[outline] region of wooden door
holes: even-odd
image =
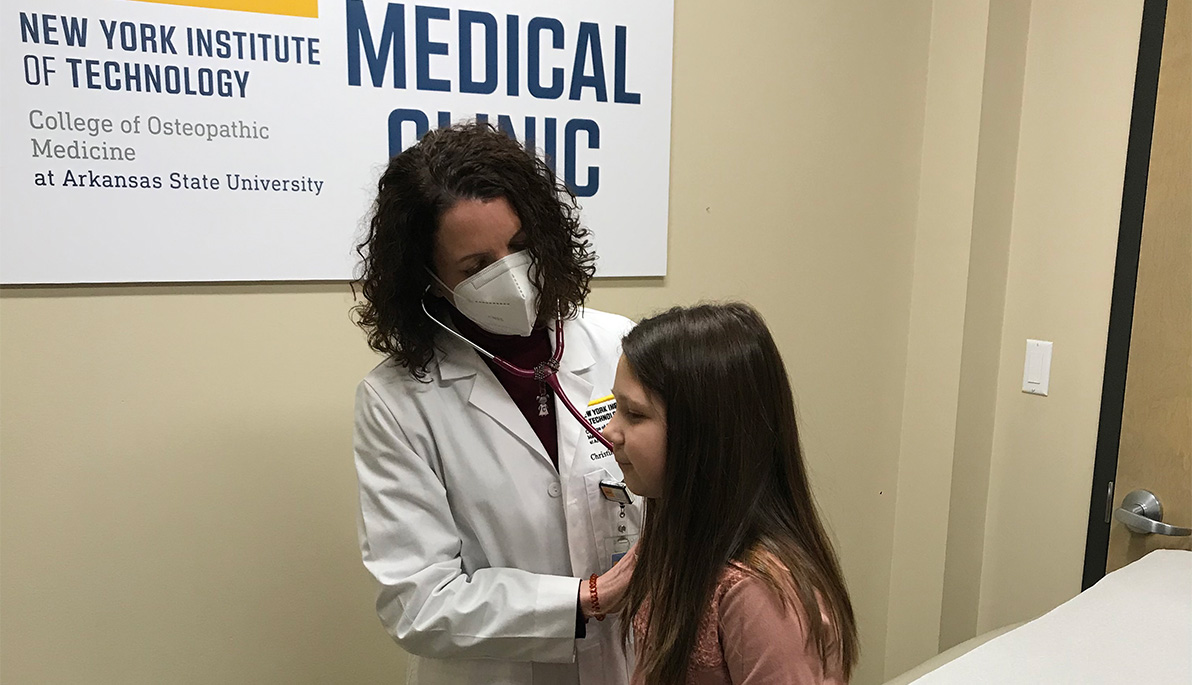
[[[1177,527],[1192,527],[1192,0],[1169,0],[1164,27],[1134,301],[1116,473],[1113,482],[1113,508],[1121,507],[1128,493],[1143,489],[1154,494],[1162,505],[1162,520]],[[1111,572],[1157,548],[1192,549],[1192,538],[1131,532],[1117,514],[1110,525],[1106,572]]]

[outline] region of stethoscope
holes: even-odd
[[[564,341],[563,324],[561,320],[556,320],[555,331],[556,346],[552,357],[538,364],[532,369],[523,369],[488,352],[431,315],[426,306],[424,297],[421,301],[422,310],[429,318],[449,333],[473,348],[480,354],[510,374],[544,383],[552,389],[575,419],[597,440],[612,453],[613,446],[572,403],[563,390],[557,376],[564,350]],[[545,414],[545,396],[540,396],[540,411]]]

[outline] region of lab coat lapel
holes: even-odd
[[[490,417],[524,444],[553,470],[554,466],[541,442],[522,413],[509,397],[507,392],[481,357],[463,342],[453,339],[440,340],[441,344],[439,363],[440,377],[442,381],[451,381],[469,376],[475,377],[470,390],[463,389],[468,393],[468,403]]]
[[[564,321],[564,354],[558,374],[560,385],[577,410],[585,413],[592,398],[594,387],[585,377],[593,366],[594,361],[587,338],[575,320]],[[586,458],[590,451],[587,431],[570,413],[561,399],[555,396],[555,404],[559,441],[559,473],[572,473],[575,459]],[[552,347],[554,338],[552,329]]]
[[[478,372],[469,397],[469,403],[494,419],[527,446],[553,470],[554,466],[544,447],[523,414],[510,398],[507,392],[487,366],[480,361],[481,368]]]

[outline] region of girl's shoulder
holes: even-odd
[[[713,595],[712,603],[714,609],[718,609],[719,605],[730,592],[744,581],[760,581],[756,571],[737,561],[732,561],[723,570]]]
[[[781,594],[792,600],[797,595],[790,569],[772,552],[761,550],[748,555],[748,562],[737,560],[730,561],[723,571],[717,587],[717,593],[721,598],[733,590],[745,583],[745,587],[754,590],[765,588],[778,600],[779,594],[775,585],[781,587]]]
[[[718,637],[724,649],[723,657],[730,671],[782,675],[781,682],[838,685],[844,681],[838,665],[825,667],[813,641],[809,639],[811,623],[798,597],[787,567],[773,557],[764,561],[766,575],[745,565],[734,563],[724,573],[718,587],[715,608],[718,624]],[[829,616],[821,606],[818,624],[828,626],[832,622]]]

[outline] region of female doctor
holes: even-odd
[[[388,633],[411,655],[410,684],[625,685],[632,670],[615,619],[632,571],[634,554],[614,566],[638,538],[640,506],[600,483],[623,478],[611,453],[571,413],[557,391],[598,431],[616,409],[610,393],[623,336],[633,324],[623,317],[582,308],[594,270],[587,229],[580,227],[575,199],[543,161],[485,123],[433,131],[391,161],[380,180],[367,235],[360,245],[362,302],[353,310],[373,349],[388,356],[357,386],[354,443],[360,502],[359,540],[364,564],[379,585],[376,609]],[[546,382],[555,367],[557,383]]]

